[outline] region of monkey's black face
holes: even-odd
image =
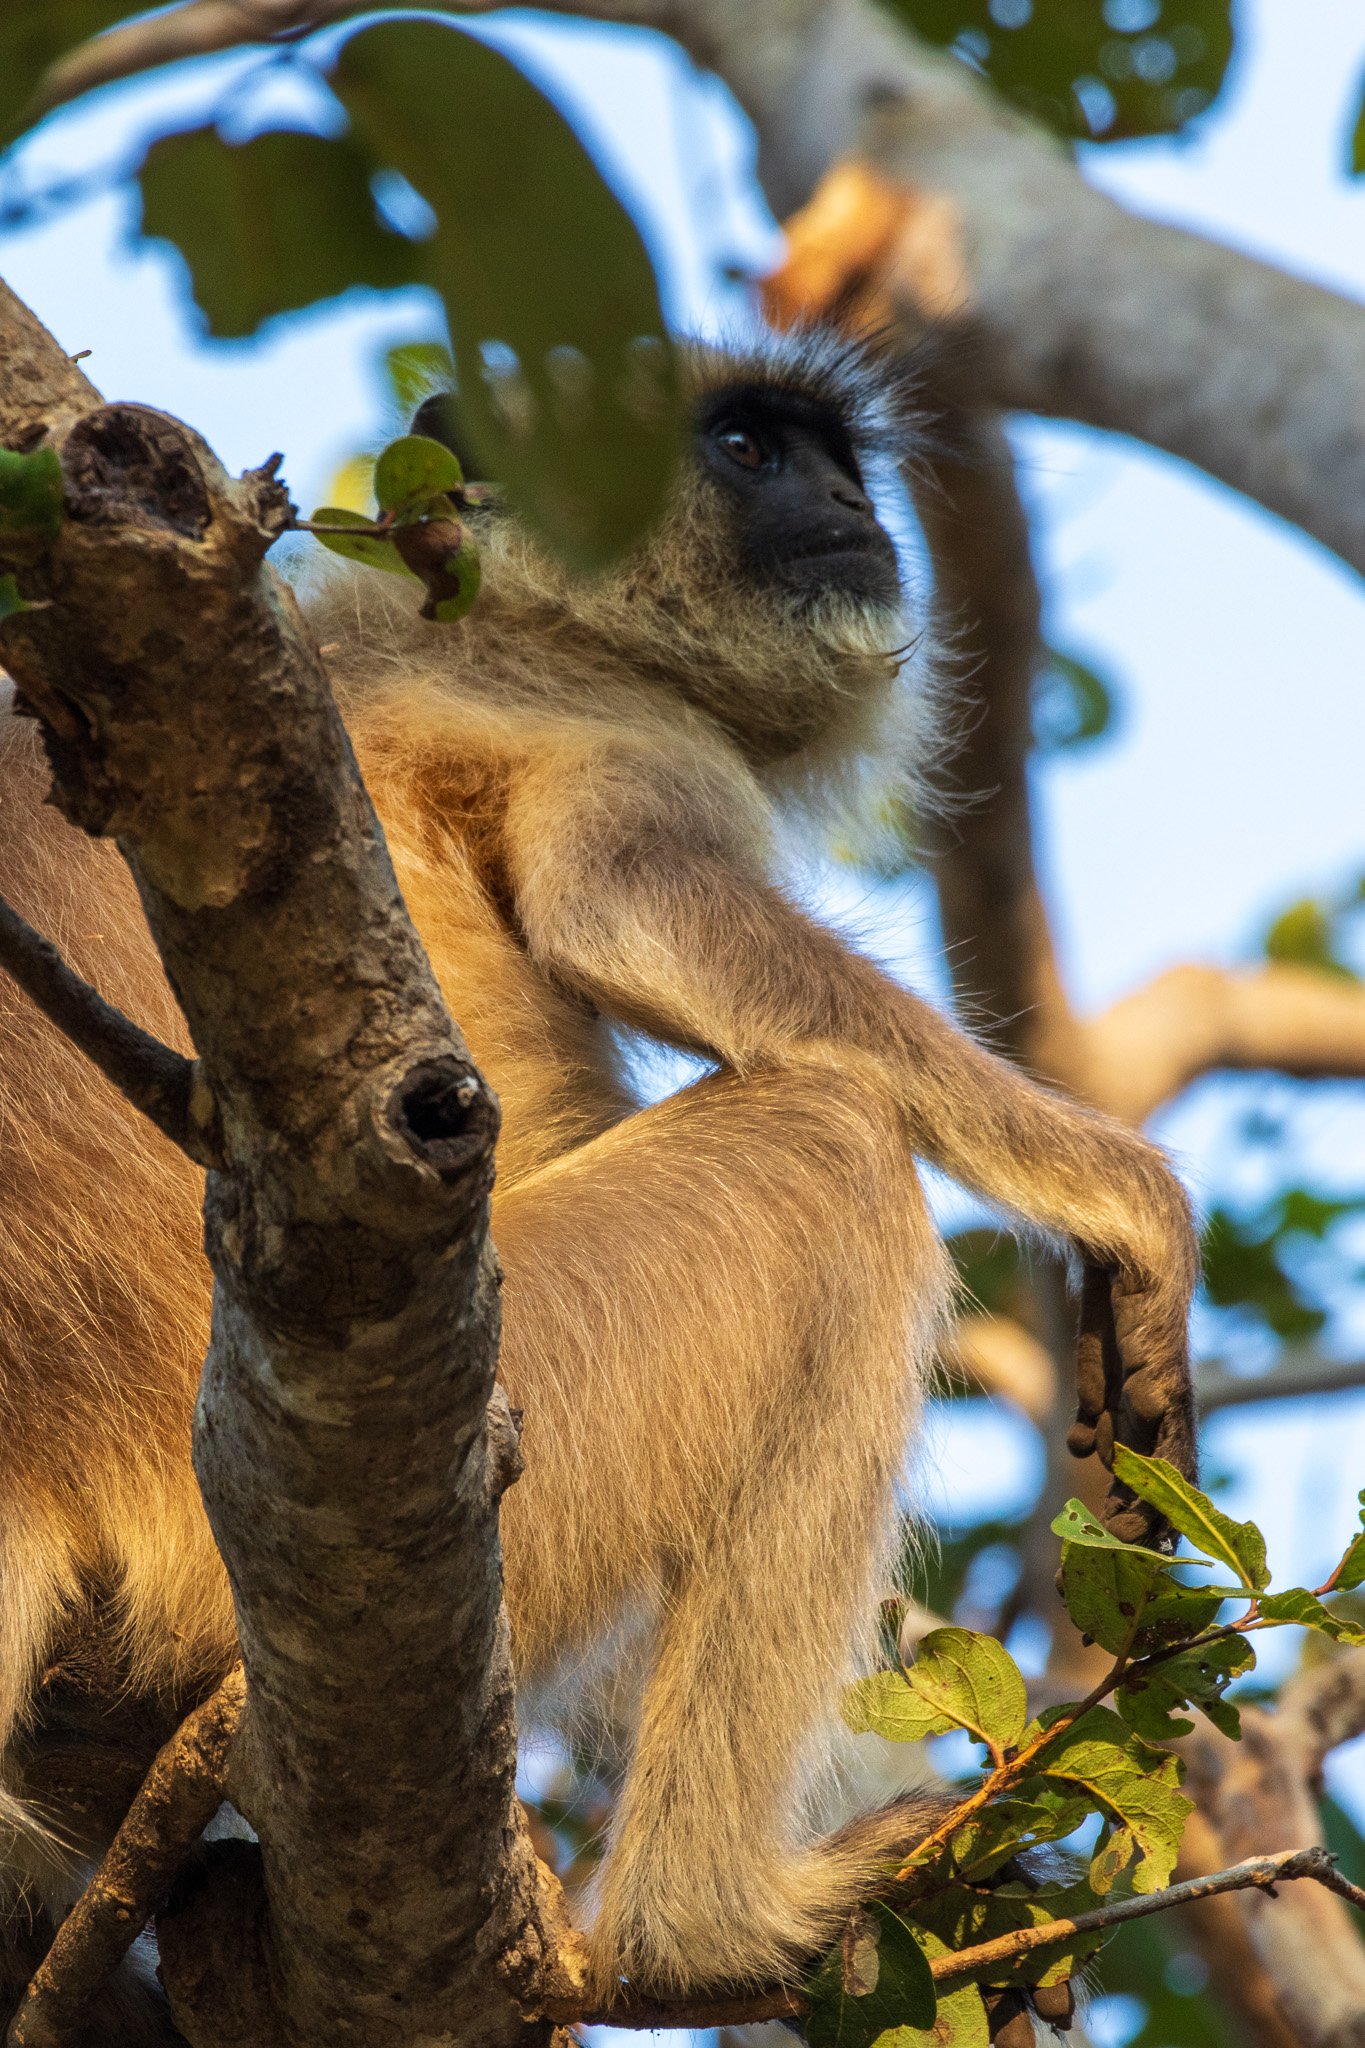
[[[901,596],[896,554],[864,488],[853,445],[839,416],[816,402],[778,389],[743,384],[708,394],[698,418],[699,457],[705,470],[735,505],[741,564],[756,579],[798,598],[811,600],[837,593],[865,602],[893,606]]]

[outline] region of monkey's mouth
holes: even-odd
[[[897,606],[902,595],[894,550],[864,545],[845,545],[787,553],[768,570],[773,581],[787,594],[807,604],[842,596],[864,605]]]

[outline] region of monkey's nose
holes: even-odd
[[[837,503],[865,517],[873,516],[870,502],[865,495],[850,485],[839,485],[831,487],[831,495]]]

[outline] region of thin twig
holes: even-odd
[[[169,1887],[185,1857],[223,1801],[230,1752],[241,1721],[245,1699],[245,1676],[239,1665],[161,1748],[102,1862],[67,1917],[27,1989],[7,2035],[8,2048],[58,2048],[73,2038],[73,2027],[92,1995],[112,1976]]]
[[[197,1064],[171,1049],[115,1008],[69,966],[56,947],[0,898],[0,965],[59,1030],[86,1055],[127,1099],[193,1160],[205,1167],[222,1164],[212,1135],[215,1119],[205,1095]]]
[[[1188,1880],[1155,1893],[1118,1900],[1087,1913],[1021,1929],[929,1962],[936,1985],[947,1986],[987,1970],[1008,1969],[1017,1959],[1135,1919],[1223,1893],[1253,1888],[1271,1892],[1276,1884],[1305,1878],[1318,1882],[1365,1911],[1365,1892],[1341,1876],[1329,1851],[1316,1847],[1251,1858],[1223,1871]],[[627,1994],[612,2003],[586,2011],[556,2005],[549,2015],[561,2024],[602,2024],[625,2029],[702,2028],[795,2019],[808,2009],[809,2000],[797,1988],[777,1986],[730,1998],[673,2003],[636,1999]]]
[[[1250,1858],[1222,1872],[1194,1878],[1154,1893],[1122,1899],[1086,1913],[1022,1929],[931,1961],[930,1967],[936,1983],[950,1983],[1043,1949],[1064,1945],[1076,1936],[1105,1930],[1131,1920],[1231,1891],[1256,1888],[1270,1892],[1277,1883],[1307,1878],[1319,1882],[1365,1911],[1365,1892],[1344,1878],[1335,1868],[1335,1858],[1325,1848],[1317,1847]]]

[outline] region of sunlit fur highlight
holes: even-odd
[[[869,1873],[846,1849],[808,1843],[801,1788],[841,1682],[859,1658],[882,1569],[895,1477],[950,1298],[948,1263],[927,1219],[911,1152],[946,1099],[966,1138],[937,1152],[992,1190],[1053,1230],[1094,1225],[1094,1158],[1142,1148],[1075,1112],[1041,1107],[1025,1156],[964,1043],[943,1027],[926,1063],[890,982],[779,896],[767,876],[783,811],[830,801],[900,745],[913,621],[830,597],[807,609],[737,579],[726,505],[699,469],[687,471],[665,525],[635,557],[597,583],[573,583],[508,519],[484,520],[485,598],[463,628],[429,627],[400,579],[324,573],[308,599],[407,900],[449,1002],[504,1104],[494,1231],[506,1270],[504,1377],[524,1416],[525,1475],[504,1503],[507,1592],[521,1677],[532,1684],[585,1654],[627,1607],[654,1615],[655,1655],[597,1900],[592,1955],[601,1990],[622,1972],[659,1990],[767,1978],[828,1937]],[[194,1173],[0,981],[0,1735],[23,1718],[67,1607],[92,1580],[112,1588],[129,1684],[196,1692],[232,1657],[231,1607],[190,1474],[189,1430],[208,1304]],[[185,1038],[119,858],[45,811],[33,727],[0,723],[0,889],[119,1005],[176,1045]],[[774,375],[830,396],[870,451],[905,431],[904,396],[844,343],[782,343]],[[620,1066],[615,1027],[623,1023],[708,1056],[716,1070],[673,1099],[640,1110]],[[1137,1197],[1117,1179],[1089,1241],[1151,1249],[1164,1170],[1143,1152]],[[693,353],[693,382],[734,377],[735,364]],[[1077,1126],[1052,1164],[1048,1142],[1057,1117]]]

